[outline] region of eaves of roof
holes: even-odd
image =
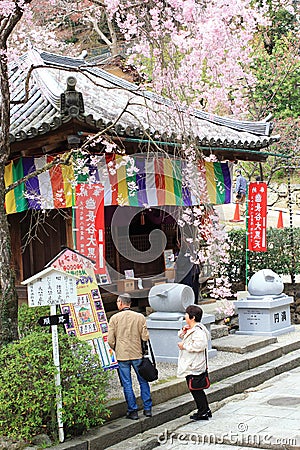
[[[32,49],[21,60],[21,64],[14,66],[10,77],[12,102],[25,102],[11,105],[11,142],[31,139],[57,129],[74,118],[70,116],[62,116],[60,112],[60,95],[65,91],[67,78],[71,75],[77,79],[76,89],[82,93],[85,105],[85,112],[75,117],[79,122],[100,131],[110,126],[110,133],[123,137],[158,140],[168,142],[181,142],[187,129],[200,147],[211,148],[248,149],[258,151],[279,140],[279,136],[272,136],[272,124],[269,118],[261,122],[239,121],[210,114],[197,110],[188,115],[181,111],[176,110],[172,101],[104,71],[97,67],[91,66],[82,59],[62,56]],[[27,102],[25,100],[25,84],[26,74],[25,63],[27,67],[39,66],[32,72]],[[169,113],[172,108],[173,114]]]

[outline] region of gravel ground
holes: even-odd
[[[227,364],[249,358],[247,354],[242,354],[218,351],[216,356],[209,360],[209,367],[211,370],[217,368],[229,365]],[[151,383],[151,386],[155,386],[156,384],[160,384],[164,381],[176,380],[177,364],[161,363],[160,361],[157,365],[159,373],[159,381]],[[110,400],[124,400],[123,392],[116,370],[112,370],[107,394],[107,398]],[[295,332],[277,336],[278,343],[284,343],[291,340],[295,341],[296,335],[300,341],[300,325],[295,325]],[[134,372],[132,377],[133,381],[133,387],[137,397],[139,394],[139,386]]]

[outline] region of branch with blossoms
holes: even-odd
[[[216,308],[216,311],[223,316],[224,316],[224,322],[226,325],[230,325],[231,321],[231,319],[235,314],[235,308],[233,302],[228,300],[221,300],[219,307]]]
[[[241,84],[241,79],[250,86],[256,82],[249,69],[251,58],[251,44],[258,25],[264,25],[268,22],[250,0],[238,0],[230,4],[226,1],[208,2],[204,5],[196,0],[179,0],[175,1],[149,0],[142,2],[131,0],[105,0],[108,11],[117,22],[127,42],[131,43],[131,61],[144,72],[148,72],[151,87],[156,91],[171,98],[178,103],[200,108],[204,106],[211,112],[221,107],[225,110],[237,113],[245,111],[246,101]]]
[[[134,62],[141,72],[149,73],[149,87],[171,100],[169,111],[171,128],[174,122],[177,136],[182,132],[181,146],[177,154],[186,160],[186,167],[182,173],[183,183],[197,199],[198,206],[184,209],[178,223],[183,231],[187,226],[193,229],[186,238],[189,245],[189,257],[194,264],[209,265],[211,274],[215,278],[212,292],[212,296],[224,298],[231,295],[229,283],[225,275],[224,263],[227,259],[228,246],[225,231],[221,228],[215,211],[208,203],[208,196],[204,173],[203,154],[195,144],[195,140],[191,134],[192,109],[205,107],[208,112],[219,112],[242,113],[246,110],[247,104],[243,90],[243,86],[252,86],[256,81],[249,69],[251,58],[251,43],[258,26],[268,23],[250,0],[239,0],[229,5],[225,0],[203,4],[195,0],[181,0],[173,1],[149,0],[142,2],[127,0],[106,0],[107,9],[116,20],[125,38],[131,45],[131,55],[128,62]]]
[[[21,184],[36,176],[40,174],[48,171],[54,167],[61,165],[68,165],[72,162],[73,156],[79,153],[82,157],[87,149],[91,147],[97,143],[101,142],[106,150],[107,151],[111,151],[116,148],[116,145],[111,143],[104,139],[104,137],[112,127],[116,125],[122,116],[126,111],[129,101],[125,108],[115,120],[115,121],[99,132],[95,135],[88,136],[86,142],[78,149],[73,149],[61,155],[57,155],[52,161],[46,164],[41,168],[32,172],[24,177],[6,187],[5,194],[6,194]],[[82,158],[80,158],[81,163],[77,162],[76,171],[77,175],[84,175],[85,165],[86,161]],[[86,154],[90,154],[87,151]]]
[[[185,139],[185,142],[177,142],[173,156],[159,146],[148,132],[144,130],[145,136],[148,140],[152,159],[154,150],[168,158],[179,157],[185,160],[185,167],[181,175],[182,186],[188,189],[196,201],[197,205],[186,208],[177,208],[177,222],[181,230],[182,239],[187,245],[188,250],[185,255],[193,264],[197,264],[201,267],[209,265],[211,277],[215,278],[212,292],[212,296],[223,298],[231,295],[229,283],[225,276],[223,268],[227,258],[228,245],[226,232],[221,228],[217,214],[213,206],[209,204],[204,161],[216,161],[215,155],[204,157],[201,151],[195,144],[196,139],[191,136],[191,128],[187,126],[188,120],[188,114],[185,110],[177,111],[171,108],[166,108],[162,105],[161,111],[146,108],[148,119],[151,124],[151,119],[155,120],[160,113],[166,123],[168,113],[170,118],[169,123],[177,121],[177,137],[189,135],[189,139]],[[111,175],[115,174],[117,169],[122,165],[126,167],[126,173],[128,177],[139,171],[134,167],[133,160],[129,155],[125,155],[120,159],[109,163],[108,169]],[[100,137],[100,141],[97,135],[85,143],[83,148],[87,150],[97,142],[107,147],[104,151],[122,153],[115,142],[106,142]],[[133,180],[128,193],[134,195],[138,187]],[[129,109],[127,113],[140,123],[143,130],[143,124],[139,118]],[[121,197],[118,202],[123,205]],[[82,161],[83,168],[87,165]]]
[[[200,265],[200,270],[205,267],[209,273],[208,277],[214,281],[207,285],[211,296],[215,298],[227,298],[232,296],[231,285],[227,277],[225,265],[229,258],[228,252],[229,248],[227,233],[220,223],[218,215],[214,208],[208,204],[200,204],[200,205],[187,208],[183,211],[178,223],[182,231],[183,236],[189,247],[190,251],[186,255],[192,263]],[[186,232],[187,227],[190,229]]]

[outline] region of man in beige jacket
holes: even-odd
[[[147,418],[152,416],[152,402],[149,383],[140,376],[138,372],[138,368],[142,359],[142,341],[148,341],[149,335],[146,324],[146,320],[143,315],[130,309],[131,303],[131,298],[129,294],[121,294],[117,300],[117,305],[119,312],[111,317],[109,324],[108,335],[108,343],[111,348],[115,350],[117,359],[119,364],[119,373],[127,405],[127,419],[138,420],[138,408],[135,395],[132,387],[131,370],[131,366],[134,369],[140,386],[140,392],[144,410],[144,414]]]

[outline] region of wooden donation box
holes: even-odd
[[[130,279],[122,279],[117,281],[117,286],[118,292],[129,292],[137,289],[138,288],[137,283],[137,279],[132,279],[128,278]]]

